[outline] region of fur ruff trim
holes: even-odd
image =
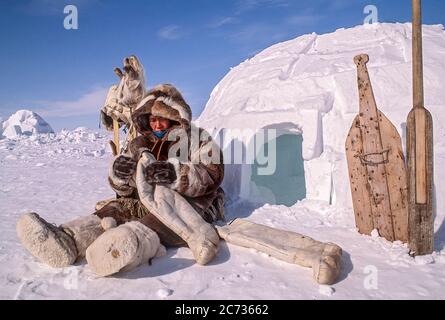
[[[169,84],[163,84],[157,86],[150,90],[138,105],[133,114],[132,119],[137,131],[142,134],[146,134],[152,131],[148,122],[148,115],[151,114],[165,118],[177,122],[176,126],[187,129],[191,126],[192,114],[190,106],[185,101],[179,91],[173,86]]]

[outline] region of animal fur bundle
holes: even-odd
[[[113,130],[113,120],[117,120],[120,125],[127,125],[129,128],[131,124],[131,115],[133,111],[144,96],[146,91],[145,86],[145,78],[143,66],[135,55],[123,59],[123,71],[119,68],[114,69],[115,74],[119,77],[120,81],[118,85],[114,85],[110,88],[104,105],[101,110],[101,119],[103,124],[107,130]]]

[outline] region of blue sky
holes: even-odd
[[[271,45],[311,32],[322,33],[331,32],[342,27],[351,27],[362,23],[366,15],[362,12],[366,5],[373,4],[379,9],[379,22],[406,22],[411,20],[411,0],[405,0],[231,0],[69,0],[1,0],[0,5],[0,69],[4,73],[0,80],[0,116],[4,119],[16,110],[24,108],[39,112],[57,131],[63,128],[72,129],[79,126],[98,128],[98,115],[108,87],[118,81],[112,69],[121,65],[122,58],[135,53],[141,60],[146,70],[148,86],[166,82],[175,84],[180,89],[191,106],[195,117],[199,115],[206,103],[213,88],[232,67]],[[423,0],[423,19],[426,24],[445,24],[445,0]],[[69,3],[78,7],[79,29],[66,31],[63,26],[65,15],[62,10]]]

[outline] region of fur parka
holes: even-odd
[[[177,179],[168,187],[185,197],[188,201],[206,221],[211,222],[224,219],[224,192],[220,186],[224,176],[224,169],[222,153],[219,147],[205,130],[196,127],[191,123],[192,115],[191,110],[180,93],[173,85],[163,84],[149,90],[132,115],[132,121],[139,135],[127,145],[124,155],[131,157],[136,161],[140,159],[142,152],[149,151],[157,160],[171,162],[175,169]],[[119,196],[126,197],[138,198],[135,181],[135,177],[125,180],[119,178],[113,173],[113,162],[109,172],[109,183]],[[157,138],[151,130],[148,119],[150,114],[169,119],[172,124],[167,134],[161,139]]]

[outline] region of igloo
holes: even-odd
[[[359,108],[355,65],[352,60],[355,55],[366,53],[370,56],[369,70],[378,106],[396,126],[403,139],[406,117],[412,105],[411,72],[411,23],[398,24],[385,23],[359,26],[348,29],[341,29],[326,35],[309,34],[270,47],[232,69],[213,90],[204,110],[196,121],[198,125],[208,129],[232,159],[225,157],[225,177],[223,185],[229,200],[244,199],[256,202],[290,205],[302,199],[320,200],[348,207],[352,207],[344,148],[347,133]],[[445,33],[442,25],[424,26],[424,67],[426,94],[426,105],[432,108],[443,108],[445,97],[441,77],[445,72],[440,53],[445,51]],[[276,171],[269,175],[259,175],[263,151],[276,148]],[[244,152],[242,163],[233,160],[237,143]],[[246,153],[254,148],[256,160],[249,163],[245,161]],[[275,134],[264,135],[263,143],[256,143],[256,135],[274,130]]]
[[[25,110],[18,110],[13,114],[5,121],[1,123],[0,134],[0,138],[2,135],[8,138],[13,139],[22,136],[29,136],[37,134],[48,133],[52,133],[54,132],[50,125],[39,115],[33,111]]]

